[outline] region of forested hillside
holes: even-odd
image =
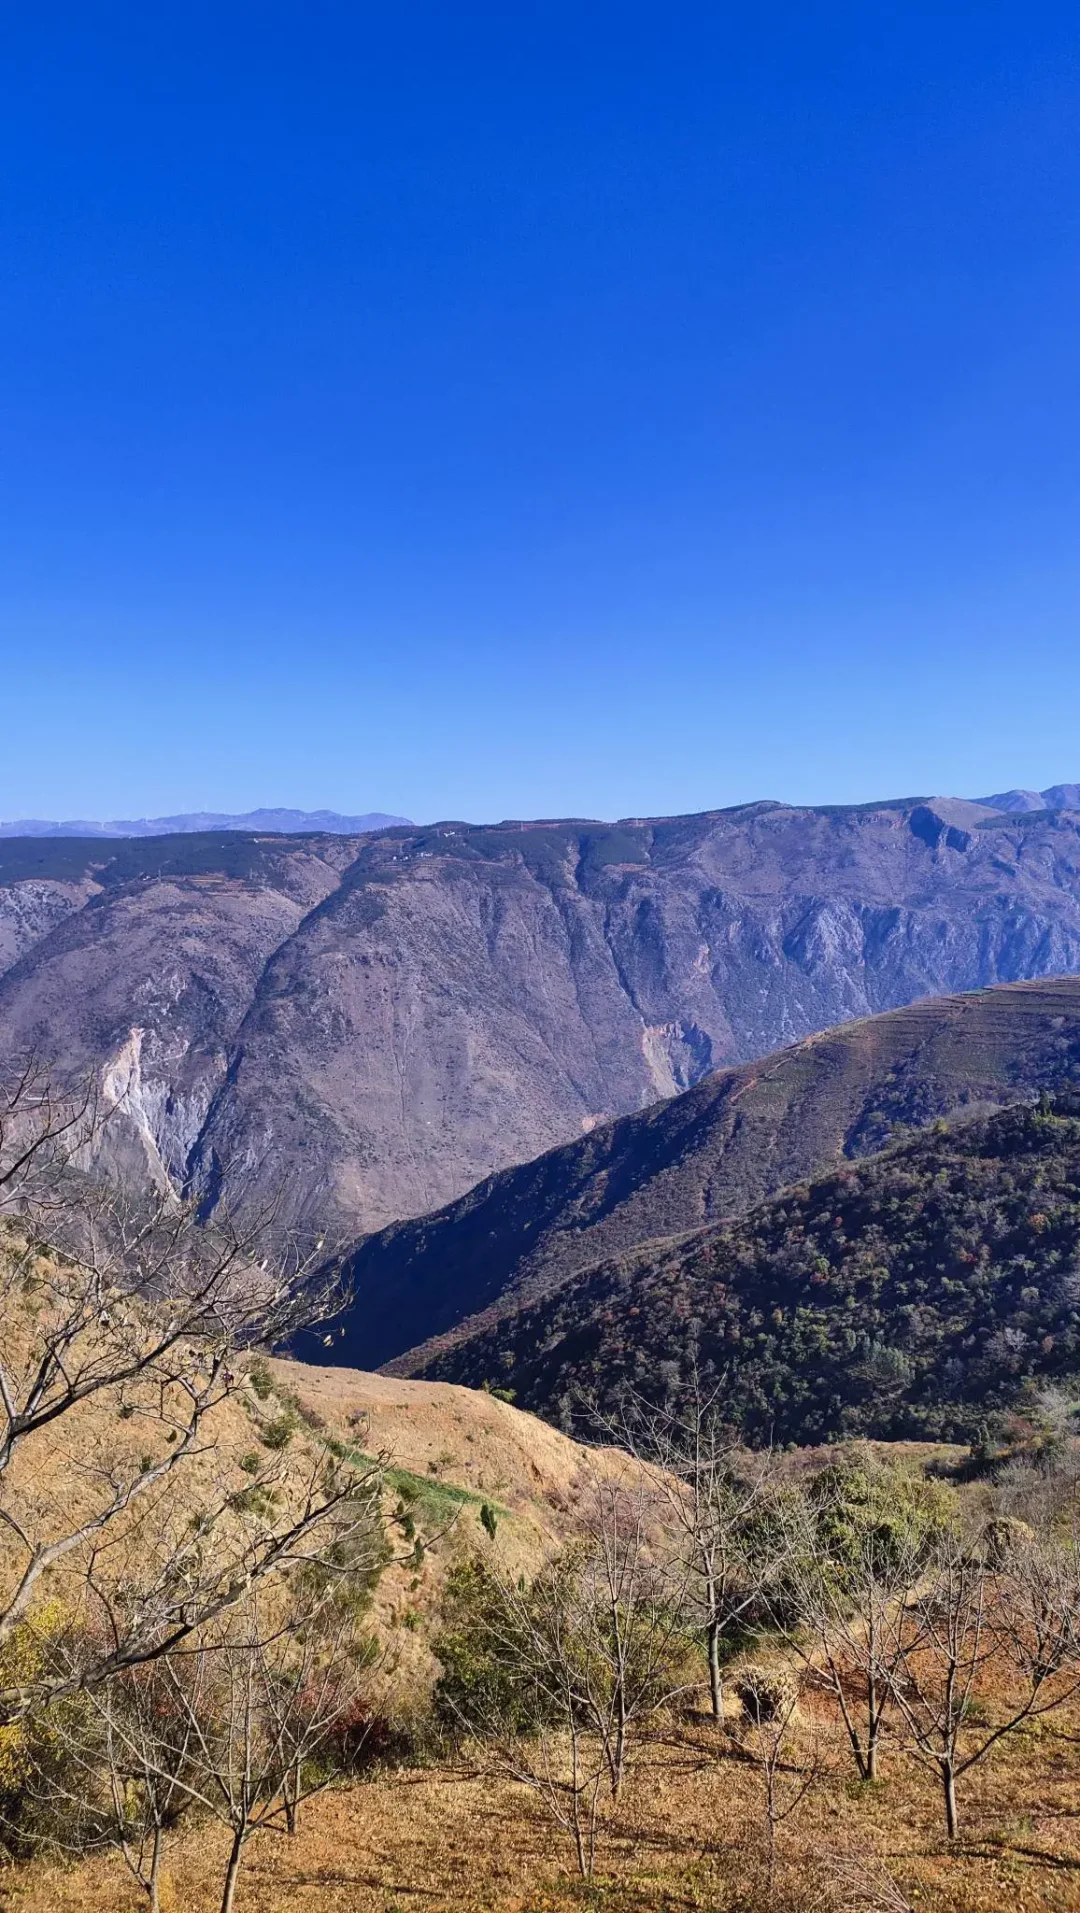
[[[565,1419],[583,1396],[613,1408],[630,1388],[658,1398],[679,1387],[694,1363],[723,1383],[730,1422],[754,1442],[816,1442],[846,1435],[972,1439],[992,1412],[1022,1405],[1029,1392],[1048,1380],[1071,1381],[1080,1370],[1080,1103],[1046,1098],[1039,1107],[1015,1106],[984,1120],[932,1127],[894,1149],[784,1193],[738,1221],[606,1260],[535,1305],[429,1360],[424,1375],[512,1388],[518,1404]]]
[[[870,1019],[855,1020],[742,1068],[715,1072],[688,1091],[487,1181],[437,1214],[397,1224],[362,1243],[348,1262],[354,1301],[334,1330],[334,1356],[366,1367],[389,1361],[405,1374],[421,1367],[439,1338],[468,1336],[606,1256],[740,1213],[795,1180],[821,1174],[837,1161],[869,1155],[899,1131],[960,1110],[977,1111],[1080,1081],[1080,979],[1066,978],[923,1002]]]

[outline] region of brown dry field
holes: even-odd
[[[267,1833],[252,1839],[237,1893],[237,1913],[457,1913],[546,1913],[580,1903],[618,1913],[728,1908],[746,1877],[746,1850],[761,1823],[760,1795],[754,1770],[736,1755],[717,1758],[711,1728],[675,1729],[641,1758],[617,1812],[605,1821],[595,1885],[587,1894],[574,1881],[569,1848],[524,1790],[466,1766],[402,1769],[309,1802],[296,1838]],[[1080,1750],[1064,1736],[1080,1734],[1080,1711],[1015,1738],[969,1776],[960,1798],[967,1825],[957,1851],[946,1851],[933,1783],[894,1754],[880,1783],[870,1790],[852,1785],[842,1758],[782,1837],[786,1877],[797,1880],[832,1853],[877,1853],[917,1908],[932,1913],[1075,1913],[1080,1906]],[[0,1875],[0,1905],[24,1913],[133,1913],[141,1902],[117,1861],[99,1859],[69,1867],[39,1864]],[[193,1825],[175,1837],[168,1862],[170,1913],[216,1913],[226,1841],[220,1828]],[[798,1906],[797,1899],[778,1893],[776,1913]]]
[[[759,1784],[753,1766],[708,1726],[676,1726],[643,1750],[617,1810],[605,1820],[594,1887],[585,1894],[575,1880],[570,1847],[525,1790],[468,1764],[404,1767],[325,1794],[307,1804],[296,1839],[270,1832],[252,1838],[238,1889],[236,1913],[543,1913],[582,1904],[618,1913],[700,1908],[721,1913],[734,1906],[762,1826]],[[1080,1913],[1080,1709],[1079,1704],[1010,1738],[961,1785],[964,1839],[949,1853],[941,1828],[935,1783],[897,1752],[888,1757],[883,1781],[871,1789],[855,1786],[845,1748],[830,1739],[827,1775],[782,1835],[786,1877],[796,1884],[833,1853],[878,1854],[916,1907],[935,1913]],[[424,1638],[448,1562],[484,1542],[478,1519],[482,1497],[500,1510],[499,1545],[506,1559],[532,1568],[570,1527],[588,1472],[625,1466],[617,1453],[585,1450],[547,1425],[489,1396],[456,1387],[273,1362],[273,1380],[335,1434],[391,1456],[393,1465],[433,1488],[462,1492],[453,1524],[418,1574],[402,1565],[385,1573],[376,1600],[376,1625],[395,1642],[392,1685],[428,1687],[435,1665]],[[117,1860],[105,1856],[66,1865],[42,1862],[0,1869],[0,1906],[15,1913],[134,1913],[144,1902]],[[227,1837],[222,1828],[193,1821],[175,1835],[169,1851],[169,1913],[217,1913]],[[240,1453],[252,1440],[252,1418],[240,1402],[228,1405],[221,1419],[219,1457]],[[50,1453],[36,1485],[55,1496],[58,1454]],[[810,1905],[784,1890],[774,1913],[803,1913]],[[903,1451],[915,1463],[929,1455],[913,1445]]]

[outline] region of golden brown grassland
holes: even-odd
[[[374,1772],[371,1778],[333,1788],[307,1804],[295,1837],[267,1832],[252,1841],[237,1894],[239,1913],[482,1913],[549,1913],[579,1905],[619,1913],[700,1908],[722,1913],[756,1913],[767,1905],[762,1870],[763,1818],[759,1775],[736,1730],[723,1735],[706,1721],[671,1721],[639,1751],[623,1797],[603,1817],[596,1879],[588,1889],[576,1881],[570,1847],[525,1789],[484,1770],[484,1752]],[[774,1913],[807,1913],[824,1906],[818,1884],[841,1863],[881,1860],[912,1906],[935,1913],[1077,1913],[1080,1908],[1080,1703],[1027,1725],[966,1776],[962,1839],[948,1849],[934,1780],[897,1749],[888,1749],[881,1782],[860,1788],[826,1702],[814,1696],[804,1714],[821,1725],[821,1780],[782,1831]],[[415,1677],[431,1670],[425,1623],[435,1610],[447,1562],[483,1542],[478,1513],[485,1500],[499,1510],[500,1546],[529,1569],[572,1527],[584,1452],[563,1435],[491,1397],[452,1387],[271,1363],[275,1399],[300,1403],[299,1443],[312,1427],[368,1450],[391,1450],[395,1474],[429,1531],[453,1523],[417,1573],[400,1565],[386,1573],[375,1604],[380,1628],[393,1640],[396,1673]],[[118,1860],[102,1855],[66,1863],[41,1860],[0,1871],[0,1905],[21,1913],[134,1913],[141,1900]],[[228,1835],[191,1817],[170,1839],[163,1905],[173,1913],[215,1913]],[[252,1423],[242,1408],[229,1408],[226,1447],[251,1441]],[[980,1697],[992,1715],[996,1697],[991,1690]]]
[[[394,1771],[313,1800],[294,1839],[268,1834],[253,1842],[238,1895],[240,1913],[452,1913],[545,1913],[580,1905],[621,1913],[764,1906],[764,1899],[740,1900],[754,1879],[761,1811],[757,1774],[734,1747],[719,1756],[712,1727],[675,1727],[642,1758],[617,1809],[606,1817],[596,1883],[586,1890],[573,1879],[571,1855],[524,1790],[489,1777],[467,1764]],[[1015,1736],[970,1777],[965,1796],[967,1831],[955,1851],[946,1851],[936,1790],[929,1778],[895,1755],[874,1788],[855,1786],[838,1742],[830,1746],[830,1773],[784,1838],[775,1913],[813,1907],[817,1876],[835,1854],[879,1855],[915,1907],[934,1913],[1071,1913],[1080,1906],[1080,1747],[1080,1712],[1073,1710]],[[65,1868],[39,1863],[0,1879],[0,1902],[22,1913],[127,1913],[139,1903],[117,1862],[96,1859]],[[169,1864],[172,1913],[211,1913],[217,1903],[226,1842],[219,1829],[191,1824],[175,1837]]]

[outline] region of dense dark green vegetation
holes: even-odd
[[[1044,1098],[1036,1108],[1021,1104],[951,1129],[941,1124],[878,1156],[787,1192],[731,1225],[702,1229],[604,1262],[536,1304],[434,1359],[426,1374],[468,1383],[511,1382],[519,1405],[565,1418],[583,1394],[610,1408],[631,1388],[658,1397],[677,1388],[692,1366],[724,1378],[730,1419],[750,1440],[810,1443],[844,1437],[975,1439],[987,1415],[1019,1405],[1043,1381],[1068,1379],[1080,1371],[1080,1106],[1075,1097]]]
[[[797,1181],[819,1177],[843,1159],[862,1159],[930,1122],[1080,1085],[1080,979],[1063,978],[935,999],[851,1023],[753,1064],[711,1073],[685,1093],[622,1119],[488,1180],[437,1213],[393,1225],[359,1244],[348,1265],[355,1302],[333,1327],[334,1358],[370,1368],[392,1360],[402,1373],[423,1372],[447,1344],[491,1327],[487,1310],[504,1316],[541,1299],[603,1260],[741,1214]],[[314,1335],[299,1349],[308,1359],[326,1360],[325,1344]]]

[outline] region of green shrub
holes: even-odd
[[[930,1480],[879,1460],[871,1449],[856,1445],[816,1475],[809,1490],[810,1505],[816,1512],[817,1536],[840,1579],[848,1568],[873,1557],[881,1573],[900,1560],[928,1558],[934,1545],[957,1519],[958,1504],[954,1491],[942,1480]]]
[[[448,1578],[440,1627],[434,1639],[435,1651],[444,1669],[434,1694],[435,1714],[446,1723],[483,1733],[495,1724],[509,1732],[528,1732],[539,1724],[544,1712],[521,1671],[529,1663],[518,1615],[491,1571],[475,1560],[454,1567]]]
[[[368,1612],[383,1568],[392,1556],[381,1522],[373,1516],[370,1523],[362,1523],[353,1531],[323,1544],[317,1557],[303,1565],[296,1585],[307,1593],[322,1597],[330,1595],[333,1609],[357,1622]],[[369,1644],[365,1644],[363,1651],[366,1657]]]
[[[259,1482],[252,1485],[233,1494],[230,1499],[230,1506],[240,1514],[252,1514],[268,1520],[277,1504],[277,1496],[273,1490]]]
[[[281,1413],[271,1418],[263,1424],[260,1430],[260,1439],[267,1448],[276,1451],[284,1450],[289,1444],[297,1428],[297,1419],[291,1409],[284,1409]]]
[[[99,1832],[93,1802],[87,1800],[82,1768],[73,1748],[86,1740],[95,1722],[84,1695],[77,1692],[34,1706],[21,1718],[0,1727],[0,1850],[23,1859],[47,1847],[71,1854],[93,1843]],[[0,1649],[0,1680],[6,1685],[31,1685],[48,1671],[61,1642],[72,1638],[72,1618],[57,1598],[46,1600],[28,1619],[17,1624]]]
[[[266,1402],[274,1391],[273,1377],[267,1358],[263,1356],[256,1356],[249,1365],[248,1375],[253,1389],[259,1400]]]

